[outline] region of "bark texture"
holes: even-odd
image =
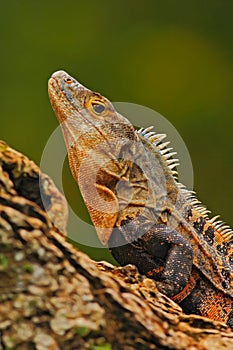
[[[160,349],[212,349],[233,349],[233,333],[224,325],[196,315],[185,315],[177,304],[158,292],[155,282],[138,274],[136,268],[130,265],[118,268],[106,262],[95,263],[86,255],[67,243],[64,235],[67,219],[67,207],[64,199],[48,176],[41,173],[37,166],[26,157],[7,146],[4,142],[0,142],[0,349],[36,349],[40,350],[77,349],[107,350]]]

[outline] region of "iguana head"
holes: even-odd
[[[109,100],[99,94],[88,89],[64,71],[56,71],[49,80],[48,86],[48,90],[51,103],[57,117],[61,125],[68,152],[69,162],[73,177],[78,183],[86,205],[101,242],[105,244],[107,243],[118,216],[119,205],[114,188],[118,180],[120,180],[125,163],[121,166],[118,160],[124,147],[124,140],[137,140],[137,136],[131,123],[117,112]]]
[[[85,87],[67,73],[61,70],[54,73],[50,79],[49,78],[48,90],[51,103],[61,124],[66,119],[72,120],[75,122],[79,122],[79,130],[81,130],[85,127],[89,131],[93,126],[102,128],[106,123],[113,123],[120,122],[125,124],[129,124],[126,118],[117,113],[111,102],[100,94],[92,91]]]

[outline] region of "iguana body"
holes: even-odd
[[[233,330],[233,246],[232,241],[233,231],[216,218],[209,219],[205,208],[200,206],[194,195],[178,182],[174,168],[177,164],[166,144],[161,142],[165,135],[158,135],[148,129],[136,131],[128,120],[116,112],[111,103],[104,97],[87,89],[63,71],[55,72],[49,81],[49,95],[54,110],[62,128],[68,152],[69,162],[72,173],[79,186],[94,225],[103,244],[108,244],[113,255],[121,265],[135,264],[140,272],[157,281],[158,288],[180,304],[186,313],[196,313],[227,323]]]

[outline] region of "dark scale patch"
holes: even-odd
[[[233,309],[229,314],[227,322],[227,325],[233,329]]]
[[[217,251],[223,255],[226,256],[228,251],[229,245],[229,243],[227,242],[225,243],[223,243],[216,246]]]
[[[222,285],[223,289],[227,289],[228,284],[227,283],[226,281],[222,281]]]
[[[230,274],[231,275],[230,271],[223,268],[221,272],[222,276],[226,279],[224,280],[228,280],[229,282],[230,278]]]
[[[233,254],[232,254],[230,255],[229,256],[229,263],[233,264]]]
[[[208,227],[208,229],[203,232],[203,236],[205,240],[213,245],[214,239],[214,229],[212,227]]]
[[[204,228],[205,222],[204,218],[200,217],[195,223],[194,221],[194,225],[193,225],[195,229],[198,233],[203,234],[203,230]]]
[[[189,210],[188,208],[187,214],[187,218],[189,218],[193,216],[191,207]]]

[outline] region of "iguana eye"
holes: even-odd
[[[92,103],[92,107],[95,113],[99,115],[102,114],[105,110],[105,106],[103,104],[97,103]]]

